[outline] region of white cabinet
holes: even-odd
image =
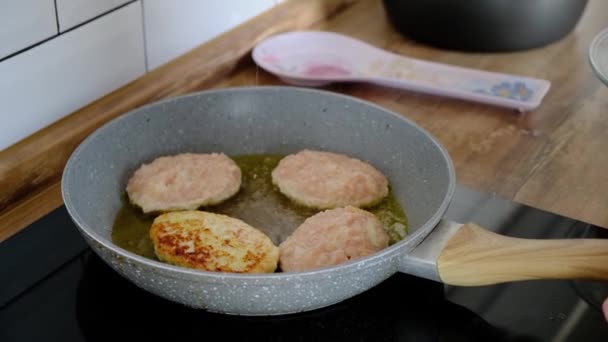
[[[59,23],[59,29],[61,33],[84,22],[129,2],[131,0],[56,0],[57,11],[57,15]]]
[[[228,30],[280,2],[279,0],[227,0],[223,1],[209,0],[143,0],[147,58],[148,68],[152,69],[184,53],[223,32]]]
[[[57,34],[57,26],[55,13],[54,0],[0,0],[0,59]]]
[[[139,1],[128,5],[96,20],[75,29],[0,63],[0,103],[2,107],[0,114],[2,121],[0,139],[0,151],[8,146],[127,83],[145,73],[145,63],[141,5]]]

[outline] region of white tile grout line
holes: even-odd
[[[146,27],[146,19],[144,5],[145,7],[145,1],[141,0],[140,0],[141,4],[142,27],[142,28],[144,56],[144,61],[145,69],[146,73],[150,71],[149,69],[148,56],[147,46],[148,44],[147,40]]]

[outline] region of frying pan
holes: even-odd
[[[398,31],[415,40],[442,48],[469,51],[484,52],[513,51],[536,48],[556,41],[572,31],[582,16],[588,1],[584,0],[477,0],[461,1],[439,0],[382,0],[388,18]]]
[[[193,307],[229,314],[254,315],[271,315],[301,312],[334,304],[371,288],[397,272],[404,272],[454,285],[479,285],[526,279],[553,278],[582,278],[608,280],[608,242],[601,240],[557,240],[535,241],[499,236],[473,224],[460,224],[441,220],[455,189],[455,173],[450,157],[438,141],[412,121],[373,104],[353,98],[322,91],[287,87],[252,87],[208,91],[170,99],[139,108],[108,123],[89,136],[73,153],[65,168],[62,181],[62,193],[66,208],[85,239],[95,252],[116,271],[140,287],[161,297]],[[138,166],[159,156],[187,152],[223,152],[229,155],[269,153],[292,153],[306,148],[341,152],[370,162],[388,176],[397,199],[406,210],[411,231],[405,239],[375,254],[339,265],[298,273],[248,274],[216,273],[178,267],[141,257],[114,245],[111,240],[111,230],[128,178]],[[284,227],[284,239],[296,228]]]

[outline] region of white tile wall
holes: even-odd
[[[152,69],[188,51],[198,45],[241,23],[280,2],[280,0],[227,0],[223,1],[209,0],[143,0],[145,33],[146,37],[146,49],[148,68]]]
[[[0,0],[0,59],[45,39],[57,34],[57,27],[54,4],[54,0]]]
[[[70,31],[63,33],[31,49],[0,62],[0,146],[1,150],[125,84],[146,72],[146,63],[152,69],[184,53],[198,45],[239,24],[283,0],[138,0]],[[0,0],[0,59],[3,53],[11,53],[57,34],[54,0]],[[123,4],[130,0],[56,0],[60,28],[62,32]]]
[[[141,2],[136,2],[105,16],[0,63],[0,116],[2,120],[0,139],[0,150],[31,134],[145,73],[145,64]]]
[[[59,23],[59,29],[62,32],[84,22],[112,9],[131,1],[129,0],[56,0],[57,12]]]

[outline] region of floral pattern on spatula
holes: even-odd
[[[525,82],[520,81],[516,81],[512,82],[503,81],[487,89],[477,89],[476,92],[510,99],[522,101],[526,101],[530,100],[534,96],[534,92],[531,88],[527,86]]]

